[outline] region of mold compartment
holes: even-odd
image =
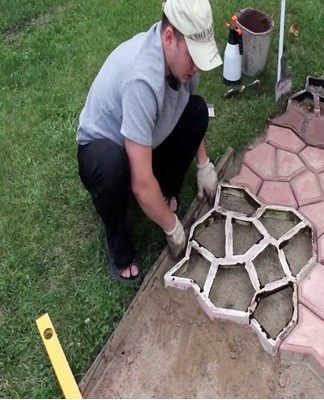
[[[254,245],[258,243],[264,238],[259,231],[252,222],[238,219],[232,219],[233,237],[233,254],[235,255],[244,254]]]
[[[259,253],[257,257],[252,261],[258,276],[260,282],[260,286],[263,287],[267,284],[275,281],[284,277],[285,274],[280,261],[278,252],[277,248],[270,244],[263,250],[263,251]]]
[[[255,200],[242,188],[242,189],[230,187],[226,187],[222,186],[221,190],[219,202],[219,206],[226,210],[231,211],[242,213],[250,216],[254,215],[256,211],[261,205]]]
[[[189,260],[185,261],[181,267],[171,275],[174,276],[183,278],[192,279],[198,285],[201,291],[202,291],[211,265],[209,261],[207,260],[200,254],[194,249],[192,249],[190,255]]]
[[[270,293],[262,293],[257,296],[257,307],[252,315],[258,322],[264,330],[267,336],[275,340],[277,337],[292,320],[294,310],[293,299],[294,288],[290,284]]]
[[[290,97],[290,103],[293,105],[297,108],[301,109],[305,114],[311,117],[314,116],[315,108],[314,99],[314,95],[317,95],[318,99],[318,105],[320,114],[323,114],[324,110],[324,97],[317,92],[310,92],[306,90],[303,90]]]
[[[296,214],[291,211],[284,211],[280,210],[266,209],[265,211],[259,219],[268,232],[273,238],[278,239],[299,223],[302,221],[298,218]]]
[[[255,291],[252,285],[248,274],[243,264],[229,265],[231,266],[219,265],[217,272],[209,293],[209,298],[215,307],[246,312],[253,298]]]
[[[312,258],[313,254],[312,231],[310,227],[305,227],[289,240],[282,242],[279,247],[283,250],[289,267],[293,276],[296,277],[302,269],[308,262]],[[304,250],[301,252],[295,250],[301,248]]]
[[[221,258],[225,257],[225,229],[226,217],[220,214],[215,211],[213,211],[209,217],[199,224],[196,227],[193,234],[193,239],[197,241],[200,245],[204,247],[208,250],[217,258]]]
[[[324,96],[324,78],[320,78],[311,76],[308,76],[306,81],[305,88],[308,91],[313,93],[317,93],[322,96]]]

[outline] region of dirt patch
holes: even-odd
[[[163,274],[170,268],[170,260],[166,258],[150,283],[143,292],[131,311],[112,337],[101,358],[104,364],[96,384],[92,381],[91,390],[85,391],[84,396],[94,398],[254,398],[321,397],[323,392],[323,384],[320,378],[315,376],[306,364],[285,364],[277,357],[270,356],[261,346],[255,334],[249,327],[228,321],[217,320],[211,321],[199,306],[191,289],[185,292],[174,289],[165,289],[163,283]]]

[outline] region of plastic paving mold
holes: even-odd
[[[298,311],[297,302],[297,284],[316,262],[316,238],[309,223],[298,211],[289,207],[263,205],[249,190],[239,186],[222,183],[217,188],[214,206],[191,226],[185,257],[164,275],[165,286],[184,290],[189,288],[193,289],[198,302],[211,319],[222,318],[249,325],[256,333],[264,349],[271,354],[276,354],[282,341],[296,324]],[[300,246],[306,249],[302,257],[296,257],[293,250]]]

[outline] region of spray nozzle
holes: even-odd
[[[237,27],[237,16],[235,15],[234,14],[231,18],[231,20],[228,24],[228,22],[225,24],[227,28],[228,28],[235,31],[238,35],[242,35],[242,31],[241,29]]]
[[[231,44],[238,44],[239,46],[239,50],[240,54],[243,54],[243,46],[242,35],[242,31],[237,25],[237,21],[238,19],[236,15],[231,16],[231,21],[230,23],[226,23],[226,26],[229,30],[229,35],[228,42]]]

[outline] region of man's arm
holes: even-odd
[[[164,199],[158,182],[153,173],[152,166],[152,151],[151,147],[140,145],[126,138],[125,141],[125,147],[129,159],[131,175],[131,182],[132,190],[140,206],[148,217],[160,226],[165,231],[171,231],[175,228],[176,220],[175,215],[170,210]]]
[[[206,163],[208,157],[207,156],[206,148],[204,139],[203,139],[197,151],[196,156],[196,161],[198,165],[202,165]]]

